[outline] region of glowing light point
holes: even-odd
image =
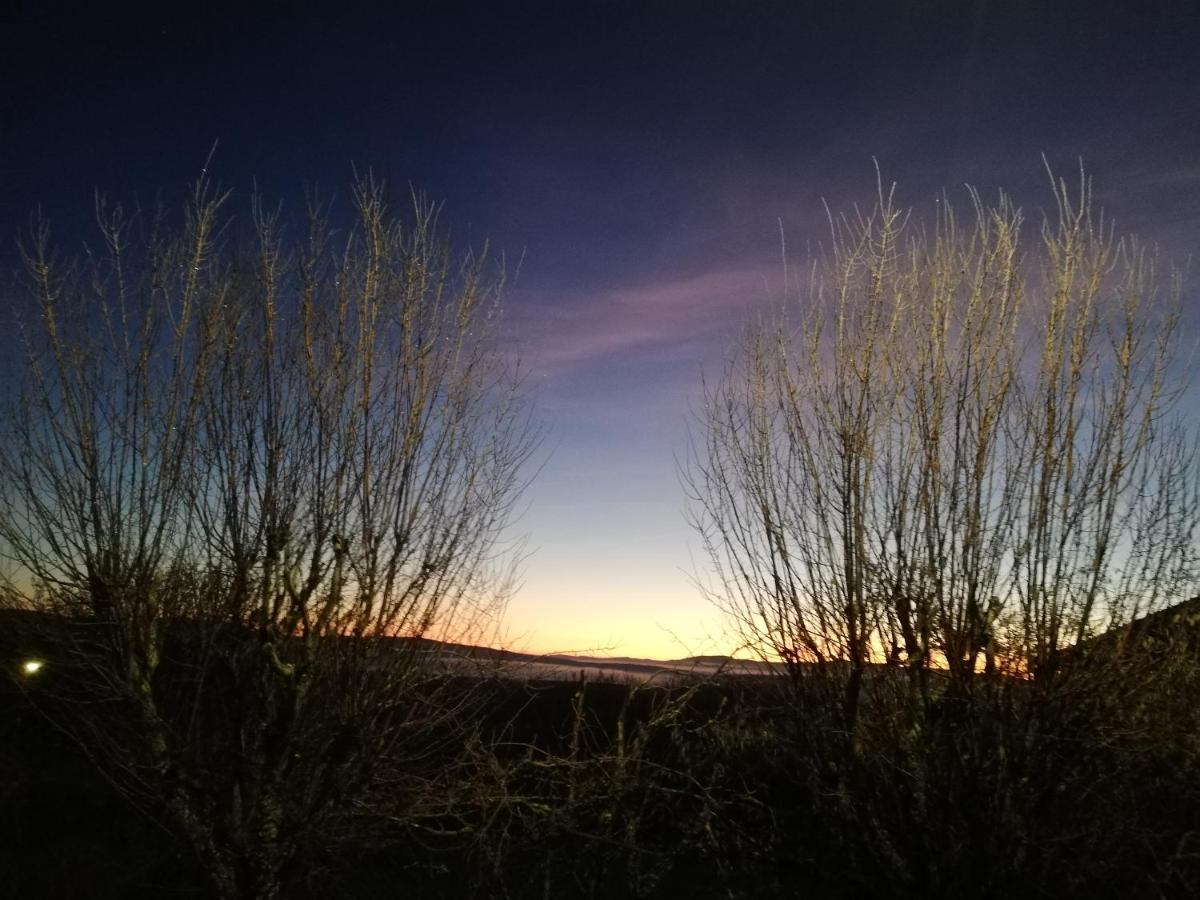
[[[45,664],[43,660],[37,659],[27,659],[21,663],[21,671],[23,675],[30,676],[35,675],[42,670]]]

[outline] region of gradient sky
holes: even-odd
[[[270,195],[295,197],[306,181],[344,189],[354,164],[441,199],[458,238],[490,242],[524,263],[508,294],[509,334],[533,373],[539,418],[549,427],[545,461],[518,526],[534,550],[505,625],[507,639],[519,648],[665,657],[728,650],[717,615],[690,582],[698,566],[674,459],[686,454],[689,410],[697,400],[702,369],[714,374],[739,323],[781,302],[780,227],[793,258],[825,235],[822,198],[837,210],[871,198],[875,158],[903,204],[920,208],[938,192],[972,182],[990,198],[1003,186],[1034,216],[1050,198],[1040,154],[1068,174],[1084,159],[1106,211],[1180,261],[1200,246],[1200,9],[1196,2],[855,2],[413,3],[264,4],[255,13],[196,3],[79,14],[30,1],[25,9],[0,14],[0,233],[15,235],[38,203],[69,241],[97,186],[118,197],[179,196],[218,139],[212,172],[245,199],[254,180]],[[13,264],[12,241],[4,239],[0,263]]]

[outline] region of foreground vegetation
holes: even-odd
[[[865,680],[861,744],[854,750],[828,713],[827,699],[844,691],[846,673],[808,671],[798,685],[742,676],[673,685],[522,681],[495,675],[452,678],[443,693],[472,699],[435,757],[403,760],[420,791],[398,790],[348,815],[355,821],[301,831],[296,861],[281,882],[282,895],[298,897],[487,897],[701,897],[1012,896],[1193,897],[1200,886],[1200,685],[1194,601],[1167,627],[1122,643],[1086,646],[1050,687],[1030,680],[979,675],[965,692],[940,678],[931,714],[918,720],[904,706],[903,671],[880,665]],[[69,675],[50,663],[38,676],[6,681],[4,772],[4,880],[16,896],[209,896],[212,883],[188,846],[133,809],[98,773],[83,753],[50,724],[70,698]],[[5,664],[17,658],[9,622]],[[1112,691],[1114,666],[1125,675],[1123,690]],[[71,848],[73,865],[59,864]]]

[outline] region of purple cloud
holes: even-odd
[[[743,317],[739,313],[768,298],[771,272],[763,266],[745,266],[671,278],[660,278],[618,289],[562,296],[543,291],[519,293],[514,299],[512,327],[524,346],[526,357],[535,373],[557,375],[595,362],[610,361],[615,358],[661,351],[664,345],[707,346],[715,335],[724,334]]]

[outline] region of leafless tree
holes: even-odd
[[[466,695],[443,643],[477,638],[504,604],[519,549],[506,530],[536,438],[518,375],[493,340],[502,274],[485,252],[455,255],[433,205],[418,197],[407,220],[392,215],[379,182],[359,180],[348,212],[311,200],[298,226],[256,198],[239,236],[225,195],[202,178],[181,215],[138,213],[98,201],[99,244],[74,261],[55,256],[47,227],[38,225],[25,245],[27,307],[22,392],[0,451],[0,537],[12,562],[7,602],[44,613],[59,649],[49,665],[67,671],[55,710],[111,780],[137,804],[190,842],[220,895],[269,897],[338,848],[337,837],[379,803],[414,827],[440,814],[430,791],[461,746]]]
[[[1077,191],[1052,177],[1055,205],[1032,243],[1023,231],[1023,214],[1005,195],[990,206],[973,190],[965,222],[942,196],[932,225],[914,223],[882,183],[874,209],[831,219],[829,252],[814,261],[794,312],[750,330],[718,383],[707,387],[697,448],[685,477],[694,497],[692,517],[715,571],[709,594],[728,611],[751,649],[784,662],[797,680],[818,672],[836,689],[835,727],[857,746],[864,679],[869,672],[903,674],[918,704],[930,702],[930,676],[968,686],[979,671],[1000,671],[1045,683],[1052,679],[1064,650],[1096,633],[1193,596],[1196,581],[1198,472],[1195,436],[1179,415],[1179,278],[1161,275],[1155,257],[1134,238],[1117,238],[1112,223],[1093,208],[1090,182],[1082,173]]]

